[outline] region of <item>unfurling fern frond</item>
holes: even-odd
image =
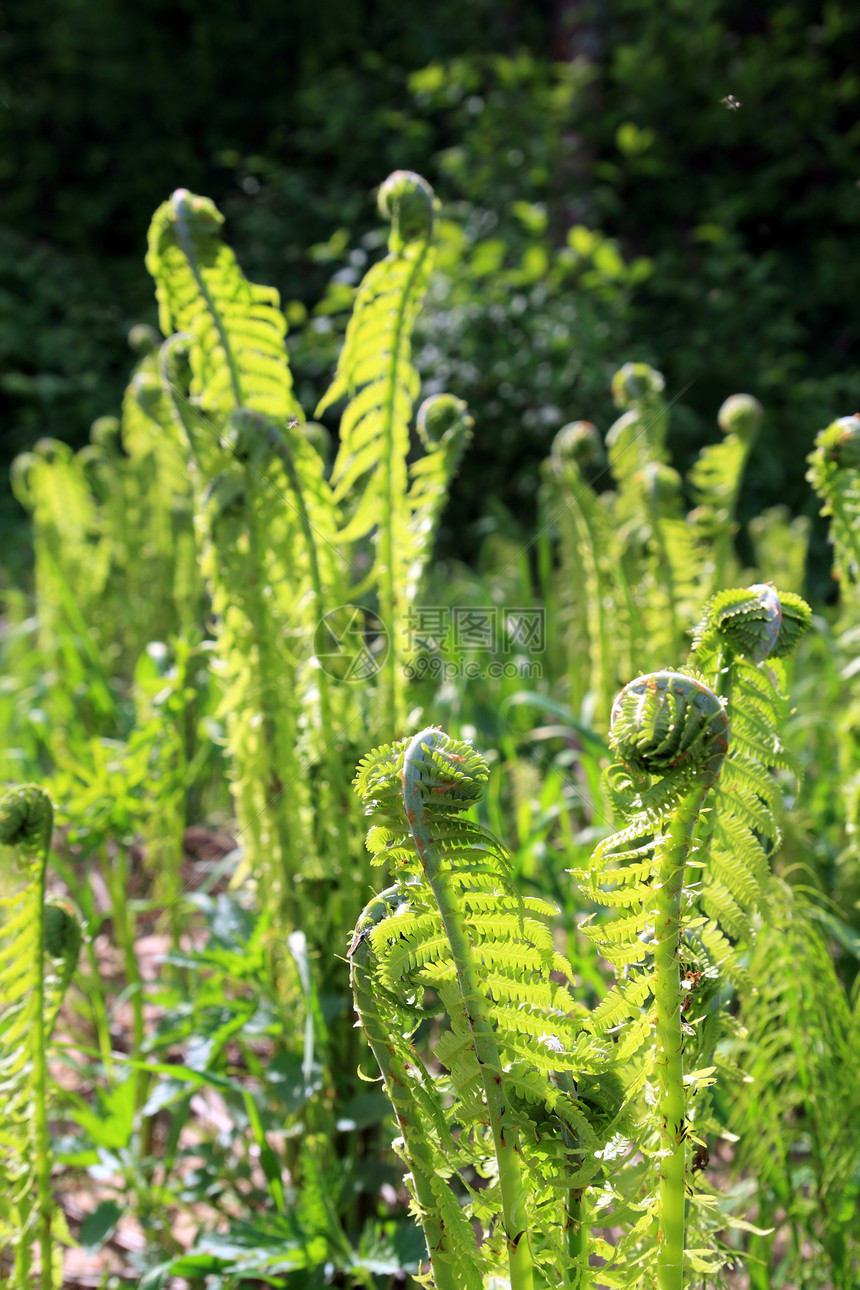
[[[786,707],[784,670],[781,661],[792,654],[812,620],[809,606],[798,596],[758,583],[748,588],[726,590],[711,598],[695,631],[691,661],[728,702],[733,739],[724,772],[715,792],[713,813],[697,830],[697,844],[709,850],[709,860],[703,877],[702,908],[735,939],[744,939],[750,913],[767,908],[770,877],[769,852],[779,846],[780,834],[776,811],[780,794],[771,772],[782,767],[800,774],[779,733]]]
[[[726,579],[736,527],[735,514],[743,473],[763,417],[762,405],[754,397],[746,394],[737,394],[729,397],[719,409],[718,422],[724,436],[722,441],[702,449],[690,472],[689,481],[696,506],[690,517],[703,558],[703,588],[706,592],[720,588]]]
[[[367,845],[398,869],[399,885],[371,901],[357,925],[350,951],[355,1006],[379,1065],[403,1134],[400,1148],[409,1165],[417,1212],[423,1222],[437,1287],[480,1287],[491,1273],[504,1273],[515,1290],[532,1286],[533,1264],[549,1279],[572,1285],[587,1284],[587,1235],[582,1192],[600,1168],[597,1153],[618,1124],[624,1093],[614,1072],[611,1045],[582,1028],[583,1010],[573,996],[569,963],[556,951],[550,926],[555,910],[540,899],[520,897],[512,883],[507,854],[499,842],[464,814],[481,795],[488,773],[486,762],[470,747],[431,727],[410,740],[378,749],[360,764],[355,787],[380,822],[371,829]],[[432,1055],[444,1072],[433,1077],[410,1043],[422,1018],[443,1011],[450,1026],[436,1038]],[[493,1186],[474,1194],[468,1183],[469,1166],[486,1175],[491,1159]],[[468,1219],[484,1224],[485,1238],[477,1248]],[[452,1228],[448,1220],[454,1206],[463,1216]]]
[[[839,418],[818,434],[814,450],[808,459],[810,467],[807,477],[823,501],[822,514],[831,517],[831,539],[834,549],[835,574],[841,579],[845,591],[860,584],[860,414]]]
[[[694,1093],[707,1084],[707,1072],[685,1072],[682,973],[685,938],[694,937],[702,919],[695,919],[687,876],[687,864],[702,859],[695,854],[694,834],[702,809],[722,770],[728,746],[729,722],[723,703],[699,678],[679,673],[659,672],[638,678],[623,689],[613,707],[610,742],[618,760],[606,773],[611,799],[628,824],[598,846],[589,871],[577,875],[586,891],[598,902],[622,905],[622,915],[584,929],[606,958],[625,974],[589,1022],[595,1030],[623,1022],[619,1047],[628,1059],[653,1042],[653,1054],[646,1053],[640,1077],[630,1085],[633,1092],[652,1074],[656,1077],[659,1120],[659,1178],[656,1195],[647,1207],[656,1224],[656,1239],[644,1255],[662,1290],[682,1290],[690,1257],[685,1248],[685,1195],[693,1176],[687,1160],[690,1125],[696,1116]]]
[[[830,517],[830,540],[834,550],[834,576],[839,580],[840,594],[838,629],[838,648],[842,664],[842,677],[856,676],[856,662],[860,649],[860,414],[840,418],[818,434],[814,451],[809,458],[810,469],[807,476],[823,501],[822,514]],[[839,753],[847,847],[840,860],[840,868],[856,871],[860,847],[860,706],[855,685],[853,696],[846,706],[839,723]]]
[[[638,615],[616,547],[612,513],[587,480],[606,458],[596,427],[585,421],[563,427],[556,437],[546,471],[547,489],[552,518],[558,527],[561,543],[561,602],[571,702],[578,714],[589,691],[594,696],[595,713],[606,713],[623,676],[635,669],[630,655],[638,636],[632,626]]]
[[[81,939],[77,917],[68,902],[46,902],[45,894],[46,871],[54,812],[45,790],[31,784],[7,792],[0,800],[0,844],[15,848],[23,882],[13,894],[0,897],[0,1062],[4,1099],[0,1135],[0,1244],[14,1251],[14,1290],[30,1290],[33,1284],[32,1247],[37,1243],[40,1257],[39,1290],[50,1290],[54,1284],[51,1227],[54,1205],[51,1193],[51,1153],[47,1119],[48,1081],[46,1047],[63,995],[76,966]]]
[[[416,419],[416,429],[425,451],[424,455],[413,463],[410,469],[411,481],[407,502],[409,512],[410,562],[405,587],[406,604],[414,603],[424,571],[431,554],[439,517],[447,497],[449,487],[471,435],[473,421],[464,402],[449,394],[432,395],[421,404]]]
[[[358,291],[333,383],[317,407],[316,416],[346,395],[350,400],[340,421],[340,446],[331,477],[338,503],[352,503],[341,540],[350,542],[376,532],[376,558],[371,580],[378,592],[381,618],[393,640],[381,679],[388,704],[396,704],[395,725],[400,728],[405,717],[399,677],[403,654],[405,594],[415,553],[409,524],[416,497],[409,499],[407,465],[410,421],[421,383],[411,360],[411,333],[429,283],[434,251],[437,202],[432,189],[420,175],[397,170],[381,185],[379,209],[392,223],[387,256],[367,273]]]

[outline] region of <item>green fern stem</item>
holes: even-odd
[[[24,855],[35,861],[31,871],[35,886],[35,903],[39,925],[35,971],[31,1052],[32,1070],[33,1144],[37,1201],[37,1232],[40,1255],[40,1290],[53,1290],[53,1268],[51,1230],[53,1203],[51,1188],[51,1155],[47,1116],[47,1082],[46,1033],[48,1017],[45,983],[45,919],[44,915],[47,866],[53,822],[53,807],[47,794],[39,785],[27,784],[6,793],[0,801],[0,843],[20,848]]]
[[[588,1250],[588,1225],[584,1211],[584,1190],[576,1189],[566,1193],[564,1203],[564,1226],[566,1234],[567,1247],[571,1262],[579,1267],[569,1290],[579,1290],[579,1287],[587,1284],[584,1266]]]
[[[659,1110],[661,1146],[659,1188],[658,1283],[661,1290],[683,1290],[686,1154],[681,972],[680,953],[682,899],[686,861],[690,855],[696,823],[710,784],[698,785],[680,801],[673,812],[663,843],[656,853],[658,877],[655,934],[656,1065],[659,1091]]]
[[[610,640],[605,605],[605,589],[599,565],[597,536],[584,509],[579,503],[579,497],[575,495],[570,505],[577,540],[576,547],[577,553],[582,562],[586,585],[584,597],[590,643],[590,665],[598,711],[605,711],[609,704],[613,681],[609,674],[610,661],[613,656]],[[581,668],[572,658],[573,670],[578,680],[581,673]]]
[[[481,990],[478,969],[460,907],[447,879],[426,818],[425,801],[428,794],[442,789],[422,780],[422,771],[429,770],[434,780],[437,773],[425,755],[435,750],[444,753],[448,738],[442,731],[430,727],[414,737],[405,752],[402,775],[403,799],[410,831],[426,880],[438,907],[450,949],[475,1055],[481,1074],[485,1100],[498,1164],[503,1223],[506,1237],[511,1290],[533,1290],[533,1272],[517,1129],[508,1127],[507,1106],[502,1084],[502,1068],[486,998]]]

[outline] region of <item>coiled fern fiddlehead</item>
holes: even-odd
[[[655,1058],[660,1136],[658,1196],[656,1200],[657,1240],[656,1273],[659,1290],[682,1290],[684,1277],[687,1110],[685,1093],[680,950],[685,921],[685,869],[692,852],[696,824],[708,794],[718,777],[728,749],[729,723],[722,701],[701,681],[692,676],[664,671],[638,677],[623,689],[613,705],[610,744],[618,760],[608,773],[608,783],[617,807],[631,820],[625,830],[601,845],[602,859],[633,859],[639,882],[619,900],[629,906],[641,891],[644,913],[620,920],[614,933],[612,923],[593,929],[594,939],[606,943],[606,955],[617,963],[642,957],[641,934],[653,929],[654,976],[647,983],[655,998]],[[641,977],[634,981],[633,991],[646,983]],[[632,938],[627,946],[618,943],[622,935]]]

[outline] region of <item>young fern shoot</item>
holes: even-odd
[[[15,894],[0,897],[2,919],[0,951],[0,1062],[5,1100],[0,1128],[0,1241],[14,1243],[14,1274],[11,1284],[18,1290],[32,1290],[32,1242],[38,1243],[40,1261],[39,1290],[52,1290],[54,1283],[52,1227],[54,1203],[51,1191],[51,1152],[47,1116],[48,1078],[46,1048],[63,995],[76,966],[82,937],[77,919],[68,902],[48,902],[44,893],[54,811],[46,791],[30,783],[5,793],[0,800],[0,844],[16,848],[25,882]]]
[[[771,772],[779,768],[799,771],[779,732],[786,709],[786,678],[782,661],[793,653],[812,620],[809,606],[797,595],[779,591],[768,583],[719,592],[708,601],[695,632],[690,664],[701,672],[716,693],[728,703],[733,736],[726,767],[715,790],[712,812],[698,825],[696,843],[709,856],[704,873],[701,904],[713,923],[704,935],[719,966],[739,982],[745,975],[736,955],[718,931],[719,926],[736,942],[749,942],[751,915],[768,909],[771,878],[769,856],[781,844],[778,817],[780,790]]]
[[[410,740],[377,750],[360,764],[355,785],[371,811],[383,817],[367,838],[379,862],[394,862],[400,882],[371,901],[359,919],[349,952],[356,1009],[378,1064],[402,1134],[397,1147],[408,1165],[416,1212],[423,1225],[437,1290],[481,1290],[490,1275],[503,1276],[514,1290],[530,1290],[537,1278],[574,1289],[588,1284],[588,1235],[583,1190],[601,1167],[596,1155],[618,1122],[623,1099],[609,1044],[582,1028],[583,1008],[572,998],[570,965],[554,948],[550,922],[556,911],[542,900],[519,896],[511,882],[507,854],[495,838],[463,815],[480,794],[488,775],[486,763],[472,748],[431,727]],[[433,1068],[410,1042],[421,1021],[440,1012],[448,1022],[433,1044]],[[476,1172],[490,1183],[477,1191],[469,1178]],[[481,1223],[485,1239],[476,1246],[473,1223]]]
[[[721,771],[728,747],[729,723],[723,703],[699,678],[678,673],[660,671],[637,678],[623,689],[613,705],[610,743],[618,759],[606,776],[616,810],[628,819],[625,828],[599,845],[588,872],[577,875],[586,892],[596,901],[638,911],[585,929],[607,959],[626,974],[594,1012],[589,1022],[598,1034],[628,1017],[631,1024],[619,1043],[620,1052],[629,1060],[654,1033],[653,1052],[647,1054],[631,1092],[655,1074],[659,1132],[657,1188],[645,1207],[655,1224],[656,1246],[650,1253],[659,1290],[683,1290],[691,1256],[685,1247],[686,1198],[691,1178],[686,1161],[692,1093],[708,1084],[710,1071],[685,1072],[681,969],[682,936],[694,923],[686,868],[694,853],[694,832],[703,807]],[[654,958],[651,970],[642,967],[645,956]],[[650,994],[652,1002],[643,1013],[642,1006]]]

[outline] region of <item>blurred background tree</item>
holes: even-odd
[[[745,501],[748,512],[780,500],[813,510],[802,475],[813,430],[860,404],[857,364],[860,200],[860,12],[846,0],[791,0],[758,8],[729,0],[497,2],[471,0],[404,7],[391,0],[257,1],[242,15],[225,0],[147,0],[131,9],[108,0],[7,0],[0,33],[0,406],[3,476],[10,457],[45,434],[82,444],[94,417],[116,410],[131,361],[124,338],[131,323],[156,316],[141,259],[152,210],[178,185],[209,194],[229,217],[229,239],[251,278],[276,284],[290,308],[294,362],[307,407],[337,345],[354,284],[380,243],[370,189],[397,165],[421,170],[436,187],[449,215],[434,298],[422,324],[419,362],[431,388],[443,384],[472,404],[478,434],[449,515],[453,539],[467,553],[486,529],[487,496],[529,520],[539,461],[561,423],[582,416],[608,424],[608,372],[627,358],[651,361],[665,372],[673,409],[674,450],[682,463],[715,432],[710,413],[728,393],[745,389],[761,398],[769,414]],[[0,509],[7,536],[16,514],[6,492]]]

